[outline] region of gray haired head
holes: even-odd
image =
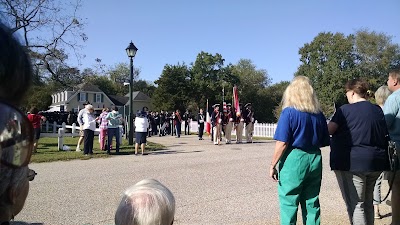
[[[173,223],[175,211],[175,199],[171,191],[157,180],[151,179],[146,179],[137,183],[126,190],[118,207],[115,216],[115,224],[118,225],[170,225]]]

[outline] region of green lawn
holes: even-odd
[[[74,138],[70,137],[64,137],[64,145],[70,146],[70,151],[60,151],[57,149],[58,143],[58,137],[45,137],[40,139],[37,151],[37,153],[34,153],[31,158],[31,162],[39,163],[41,162],[64,161],[77,159],[81,159],[86,160],[92,158],[97,158],[112,157],[113,154],[115,154],[115,150],[111,150],[111,155],[107,155],[106,151],[101,151],[100,148],[97,135],[95,136],[94,145],[94,154],[90,156],[83,156],[83,144],[81,147],[82,152],[75,152],[77,142],[79,138],[77,137]],[[122,143],[120,147],[120,155],[127,155],[134,154],[134,146],[128,146],[128,142],[124,137]],[[146,152],[158,150],[165,149],[165,146],[156,143],[148,142],[148,146],[146,146],[145,151]],[[113,145],[115,147],[115,140]],[[141,152],[140,147],[139,148],[139,152]]]

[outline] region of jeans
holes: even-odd
[[[378,178],[375,183],[373,194],[373,203],[374,205],[378,205],[381,204],[382,200],[381,199],[381,185],[383,178],[384,173],[382,172],[380,176]]]
[[[93,147],[94,135],[94,131],[89,129],[85,129],[84,132],[84,154],[93,154]]]
[[[375,182],[383,171],[375,172],[360,172],[340,171],[336,170],[335,173],[343,198],[345,202],[349,218],[351,224],[358,225],[373,225],[374,223],[373,193]]]
[[[107,149],[108,153],[109,153],[112,147],[112,142],[114,135],[116,138],[116,150],[117,154],[119,152],[120,142],[120,136],[119,127],[115,128],[108,128],[107,133],[108,131],[108,147]]]
[[[199,125],[199,132],[198,130],[199,134],[198,133],[200,139],[201,138],[203,137],[204,127],[204,123],[199,123],[198,127]]]

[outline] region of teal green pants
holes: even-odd
[[[303,224],[310,225],[320,225],[320,209],[319,198],[322,176],[322,166],[321,153],[320,149],[314,149],[309,151],[297,149],[287,149],[280,161],[279,168],[279,175],[278,190],[280,206],[280,216],[282,225],[296,225],[297,213],[299,202],[302,210]]]

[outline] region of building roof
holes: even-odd
[[[132,92],[132,95],[133,101],[149,101],[151,100],[149,96],[148,97],[145,93],[138,91],[134,91],[136,92]],[[125,97],[128,97],[129,100],[129,92],[126,96],[125,94]]]
[[[96,85],[95,85],[87,83],[84,83],[77,85],[77,90],[75,91],[81,91],[98,92],[104,92]]]
[[[109,99],[114,103],[114,105],[118,106],[122,106],[126,104],[129,100],[129,97],[122,96],[112,95],[108,95]]]

